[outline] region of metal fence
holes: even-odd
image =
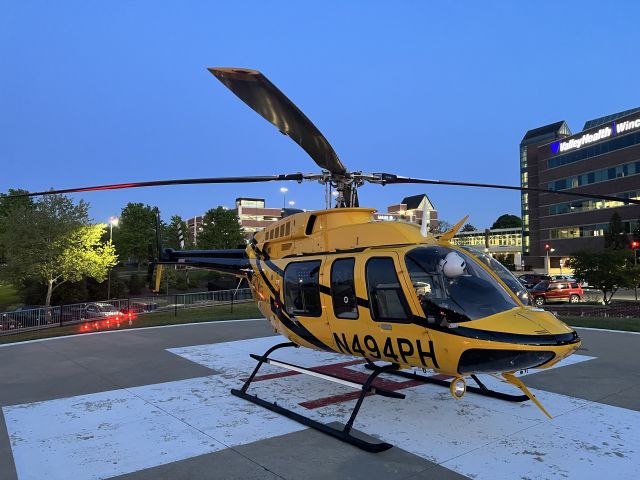
[[[251,301],[252,297],[250,288],[241,289],[141,297],[135,297],[124,299],[116,299],[59,306],[30,308],[22,308],[12,312],[0,313],[0,336],[13,334],[24,331],[29,331],[80,323],[95,324],[101,323],[105,326],[118,325],[122,322],[130,321],[134,316],[166,311],[172,311],[177,315],[178,311],[184,309],[208,307],[224,304],[242,303]]]

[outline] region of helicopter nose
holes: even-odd
[[[535,368],[547,368],[575,352],[581,344],[578,334],[550,313],[545,311],[531,310],[522,308],[503,313],[468,323],[468,336],[486,342],[472,344],[459,356],[457,372],[464,375],[475,372],[484,373],[510,372]]]
[[[552,360],[555,356],[554,351],[538,350],[533,351],[511,350],[485,349],[471,349],[465,351],[460,358],[457,371],[461,374],[504,372],[522,370],[538,367]]]

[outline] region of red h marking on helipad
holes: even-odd
[[[363,384],[364,384],[370,375],[356,371],[345,367],[362,364],[362,360],[353,360],[339,363],[314,367],[308,369],[317,372],[332,375],[340,378]],[[323,407],[329,405],[357,399],[360,395],[360,391],[355,391],[342,394],[325,397],[319,399],[303,402],[298,404],[308,409],[314,409]],[[392,391],[397,391],[421,385],[426,382],[418,380],[395,381],[378,377],[373,381],[373,386],[386,389]],[[287,377],[302,374],[299,372],[289,371],[279,373],[256,376],[253,381],[260,381]],[[440,375],[434,375],[428,378],[448,379],[452,377]],[[369,391],[366,396],[373,395]]]

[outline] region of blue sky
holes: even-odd
[[[518,185],[518,145],[526,130],[564,119],[575,133],[590,118],[640,106],[637,87],[640,4],[636,2],[337,2],[207,2],[203,1],[23,2],[0,1],[0,192],[14,187],[35,190],[134,181],[205,176],[265,175],[319,170],[302,149],[245,106],[205,69],[210,66],[233,66],[259,69],[296,103],[321,130],[350,170],[383,171],[417,177],[511,184]],[[164,218],[176,213],[186,218],[218,205],[232,206],[236,196],[264,197],[269,205],[282,205],[281,183],[255,185],[165,187],[84,194],[94,220],[103,222],[130,201],[159,205]],[[360,190],[361,205],[383,209],[408,195],[427,192],[443,218],[453,223],[466,214],[477,227],[489,226],[501,213],[520,214],[518,193],[449,187],[370,185]],[[323,188],[314,183],[290,184],[287,196],[298,208],[323,208]]]

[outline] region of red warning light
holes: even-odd
[[[545,250],[550,250],[551,246],[550,244],[545,244],[544,246]]]
[[[640,241],[632,241],[631,244],[631,248],[634,249],[640,248]]]

